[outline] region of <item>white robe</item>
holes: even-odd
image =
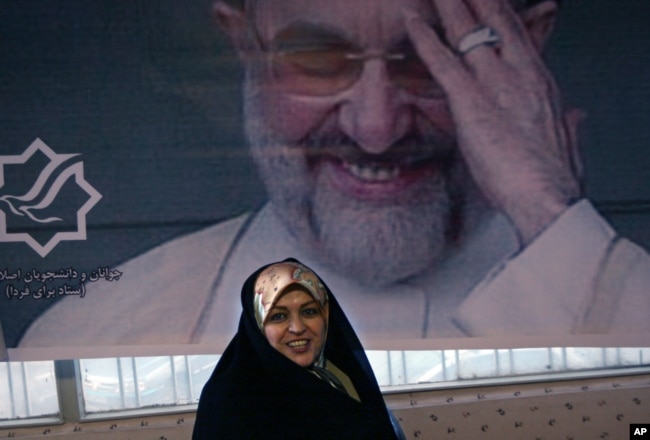
[[[269,205],[253,216],[245,215],[165,243],[117,268],[124,273],[119,281],[94,284],[84,298],[66,298],[54,305],[30,327],[20,343],[20,348],[57,347],[57,356],[80,355],[75,347],[85,346],[85,355],[157,354],[169,351],[188,352],[220,351],[236,330],[240,312],[240,288],[247,276],[260,266],[292,256],[314,269],[335,293],[366,348],[445,348],[595,345],[647,345],[650,341],[650,256],[638,246],[618,236],[585,199],[567,210],[525,249],[520,250],[512,227],[501,215],[493,215],[463,241],[464,246],[425,275],[378,290],[319,266],[293,239]],[[143,345],[149,348],[127,351],[125,347]],[[201,348],[192,350],[186,344]]]

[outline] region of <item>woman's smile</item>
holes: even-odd
[[[263,327],[265,335],[271,346],[294,362],[304,367],[310,367],[320,354],[326,337],[326,324],[322,309],[317,301],[299,285],[294,288],[289,288],[276,302],[269,311]]]

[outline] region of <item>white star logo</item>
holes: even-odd
[[[0,242],[24,242],[43,258],[61,241],[86,240],[86,215],[98,202],[102,197],[100,193],[84,179],[83,162],[71,160],[79,154],[57,154],[40,139],[36,139],[21,155],[13,156],[0,156]],[[88,198],[76,212],[76,230],[72,231],[67,230],[55,232],[43,245],[28,232],[9,232],[7,225],[7,215],[19,218],[27,218],[35,224],[54,223],[62,221],[60,217],[54,216],[44,217],[42,213],[52,206],[64,185],[72,176],[77,187],[87,194]],[[32,186],[25,194],[19,195],[3,194],[2,189],[5,185],[5,165],[23,165],[38,152],[42,153],[49,161],[41,171]]]

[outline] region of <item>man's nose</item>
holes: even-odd
[[[406,100],[403,93],[390,81],[384,60],[379,59],[367,60],[359,79],[351,88],[339,110],[339,124],[342,131],[356,141],[365,152],[372,154],[381,154],[387,150],[407,133],[412,122],[412,108]]]

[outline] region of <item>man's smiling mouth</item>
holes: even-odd
[[[408,194],[404,192],[407,188],[414,188],[425,180],[441,180],[453,168],[457,158],[457,149],[452,139],[441,135],[421,136],[417,134],[407,135],[382,153],[374,154],[364,149],[348,136],[340,132],[323,135],[315,134],[307,137],[300,143],[306,155],[307,163],[311,170],[327,178],[330,185],[344,195],[361,200],[388,201],[393,202]]]
[[[359,180],[371,183],[377,183],[386,182],[399,178],[401,170],[400,167],[393,165],[364,165],[342,161],[342,167]]]
[[[393,154],[384,156],[374,156],[358,154],[353,156],[339,156],[331,154],[325,154],[321,156],[324,161],[328,161],[347,174],[362,184],[393,184],[403,181],[412,180],[420,176],[425,172],[437,174],[443,173],[453,165],[453,153],[445,151],[443,152],[425,152],[401,156]]]

